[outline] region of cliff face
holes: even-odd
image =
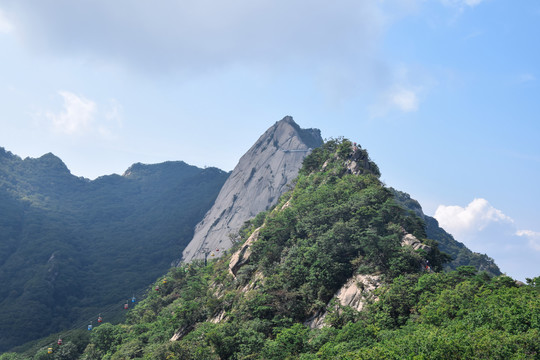
[[[232,244],[230,236],[239,230],[243,223],[275,204],[280,196],[287,190],[287,184],[296,177],[304,158],[312,149],[323,144],[319,129],[301,129],[289,115],[268,129],[242,157],[221,190],[213,206],[197,226],[193,238],[183,253],[183,261],[204,258],[204,251],[213,251],[214,255],[218,256],[222,250],[230,248]]]

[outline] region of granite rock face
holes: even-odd
[[[251,246],[258,238],[259,233],[261,228],[257,228],[253,233],[246,241],[241,247],[238,251],[233,254],[230,261],[229,266],[230,273],[235,277],[238,269],[248,262],[251,256]]]
[[[182,260],[186,262],[204,258],[204,254],[210,252],[217,257],[232,246],[231,234],[235,234],[245,222],[274,205],[282,194],[288,189],[287,185],[296,177],[306,155],[314,148],[322,145],[323,141],[319,129],[301,129],[289,115],[271,126],[242,157],[222,188],[213,206],[206,214],[202,221],[196,226],[193,238],[183,252]]]
[[[431,252],[431,247],[425,244],[424,244],[413,235],[411,234],[406,234],[402,239],[401,245],[404,246],[410,246],[415,250],[421,249],[426,251],[427,253]]]
[[[378,298],[374,295],[373,291],[382,285],[381,276],[372,274],[368,274],[364,275],[360,274],[356,274],[349,279],[336,293],[334,297],[337,301],[337,305],[342,306],[348,306],[357,311],[362,311],[366,304],[371,301],[376,301]],[[312,329],[319,328],[319,329],[327,325],[325,321],[327,315],[327,311],[321,311],[316,314],[305,322],[304,324]],[[341,311],[338,307],[338,312]],[[329,301],[328,307],[331,303]]]

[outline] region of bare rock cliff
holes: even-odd
[[[213,206],[196,227],[193,239],[184,250],[182,260],[187,261],[204,258],[204,253],[212,252],[213,256],[218,256],[233,245],[230,236],[237,232],[244,222],[252,218],[262,211],[266,210],[276,203],[279,198],[287,189],[287,184],[296,177],[304,158],[312,149],[323,144],[319,129],[301,129],[289,115],[271,126],[242,157],[221,190]]]

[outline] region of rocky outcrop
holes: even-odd
[[[379,175],[379,170],[376,164],[370,161],[367,151],[363,149],[355,143],[353,143],[352,148],[352,153],[346,163],[347,171],[352,174],[357,175],[368,173]]]
[[[260,230],[258,227],[252,234],[241,247],[241,248],[232,255],[229,264],[229,270],[232,275],[235,276],[241,266],[242,266],[248,262],[251,255],[251,246],[256,239],[257,241]]]
[[[207,321],[216,324],[221,322],[226,318],[226,314],[225,310],[222,310],[216,314],[211,318]],[[171,339],[171,341],[176,341],[172,339]]]
[[[170,340],[170,342],[178,341],[180,340],[192,330],[193,330],[193,326],[187,326],[183,327],[174,333]]]
[[[358,311],[362,310],[368,301],[375,301],[377,298],[373,295],[373,291],[381,285],[380,278],[378,275],[367,275],[357,274],[349,279],[336,293],[334,296],[340,306],[348,306]],[[327,311],[317,313],[317,314],[304,323],[311,328],[321,328],[325,326],[325,319],[327,315]]]
[[[376,275],[364,275],[358,274],[347,281],[347,283],[337,292],[335,296],[339,301],[342,306],[349,306],[358,311],[362,310],[365,304],[366,298],[373,298],[372,292],[378,287],[380,286],[380,277]]]
[[[402,239],[401,245],[404,246],[410,246],[415,250],[421,249],[426,251],[427,253],[431,252],[431,247],[425,244],[424,244],[413,235],[411,234],[406,234]]]
[[[224,249],[230,248],[233,242],[230,237],[237,232],[244,222],[252,218],[260,212],[266,210],[276,203],[280,196],[288,189],[287,185],[296,177],[301,166],[304,158],[312,149],[321,145],[323,141],[319,129],[301,129],[289,115],[268,129],[242,157],[222,188],[213,206],[206,214],[202,221],[196,226],[193,238],[183,253],[183,262],[203,258],[205,250],[221,249],[216,255],[222,254]]]

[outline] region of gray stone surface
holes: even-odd
[[[381,276],[366,274],[368,275],[356,274],[349,279],[336,293],[334,297],[338,302],[340,306],[348,306],[357,311],[362,311],[368,301],[375,301],[379,299],[372,292],[381,285]],[[327,311],[321,311],[306,321],[305,325],[313,329],[326,326],[325,319],[327,315]],[[330,303],[326,306],[330,306],[331,302]]]
[[[431,247],[425,244],[424,244],[413,235],[411,234],[406,234],[402,239],[401,245],[404,246],[410,246],[415,250],[421,249],[426,251],[427,253],[431,252]]]
[[[211,252],[217,257],[233,245],[229,234],[235,234],[245,222],[275,204],[281,195],[288,189],[287,185],[296,177],[304,159],[310,150],[321,145],[323,141],[319,129],[301,129],[289,115],[271,126],[242,157],[221,190],[213,206],[196,227],[193,239],[184,250],[182,260],[188,262],[194,259],[203,259],[205,251]]]
[[[231,274],[235,277],[238,269],[248,262],[251,256],[251,246],[256,239],[257,241],[260,230],[258,227],[240,248],[239,250],[232,254],[231,259],[229,263],[229,269]]]

